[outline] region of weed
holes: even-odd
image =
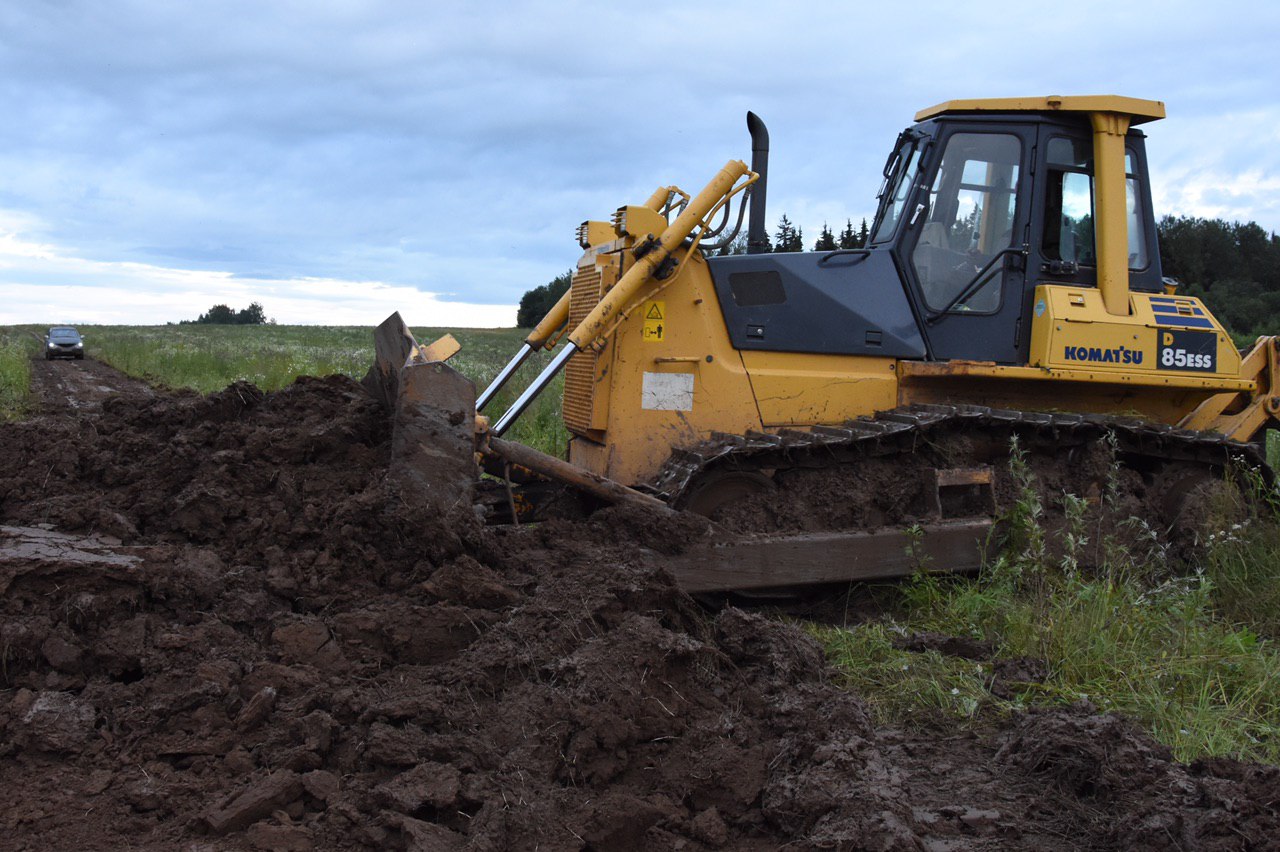
[[[900,587],[891,617],[846,628],[812,628],[850,688],[858,691],[884,722],[942,715],[960,721],[1029,704],[1049,705],[1087,699],[1104,710],[1119,710],[1139,722],[1183,760],[1213,754],[1275,763],[1280,752],[1280,522],[1258,515],[1218,530],[1201,563],[1178,577],[1154,568],[1168,557],[1157,533],[1145,519],[1131,518],[1119,524],[1098,524],[1103,564],[1086,569],[1082,558],[1091,507],[1079,497],[1064,495],[1062,527],[1052,534],[1046,527],[1043,503],[1024,453],[1014,444],[1009,468],[1019,495],[1002,520],[1008,533],[1003,547],[978,578],[918,574]],[[893,645],[893,636],[923,631],[987,640],[998,658],[1033,658],[1043,661],[1048,674],[1043,683],[1005,684],[999,698],[988,689],[990,664],[904,650]],[[1107,486],[1095,510],[1106,513],[1119,505],[1117,486]],[[1262,504],[1275,498],[1269,490],[1255,499]]]
[[[34,353],[33,339],[21,331],[13,333],[0,333],[0,421],[19,417],[26,410],[30,387],[30,360]]]
[[[1058,565],[1065,576],[1072,577],[1077,575],[1080,565],[1080,559],[1089,541],[1086,531],[1086,512],[1088,508],[1088,501],[1069,493],[1063,493],[1062,503],[1065,523],[1063,535],[1063,554]]]
[[[1011,439],[1009,470],[1018,495],[1003,519],[1005,534],[1005,545],[989,568],[995,579],[1016,585],[1042,576],[1048,559],[1044,526],[1044,506],[1025,452],[1016,435]]]
[[[921,524],[917,523],[909,526],[905,531],[907,542],[905,552],[912,566],[913,573],[918,575],[926,573],[932,560],[924,548],[924,539],[925,531]]]
[[[1280,641],[1280,521],[1280,500],[1274,488],[1268,486],[1258,470],[1237,467],[1234,472],[1247,513],[1214,511],[1217,529],[1207,534],[1205,573],[1212,586],[1212,604],[1220,618],[1231,623],[1246,625],[1272,641]]]

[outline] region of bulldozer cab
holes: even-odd
[[[1163,289],[1142,133],[1130,126],[1164,116],[1161,103],[1112,96],[951,101],[917,113],[917,123],[900,134],[887,160],[874,223],[866,247],[827,252],[752,254],[707,260],[735,350],[873,356],[925,361],[979,361],[1014,366],[1036,363],[1032,342],[1038,286],[1056,284],[1101,291],[1110,314],[1130,314],[1130,292],[1160,293]],[[1104,151],[1105,170],[1097,168],[1098,150]]]
[[[1006,364],[1028,364],[1035,286],[1048,283],[1095,287],[1097,280],[1094,148],[1089,114],[1000,111],[998,101],[989,110],[963,103],[922,111],[928,117],[903,134],[890,158],[871,240],[871,249],[891,251],[913,305],[929,359],[989,361]],[[1142,133],[1131,129],[1124,136],[1128,288],[1158,293],[1162,285]]]

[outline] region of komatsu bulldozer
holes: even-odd
[[[600,500],[690,510],[711,517],[725,533],[691,545],[673,569],[689,591],[802,585],[906,573],[926,564],[937,570],[975,568],[993,519],[1010,498],[1001,481],[1012,443],[1059,463],[1059,486],[1096,501],[1117,469],[1165,529],[1186,523],[1187,496],[1237,462],[1255,466],[1270,480],[1259,441],[1280,412],[1277,340],[1267,336],[1242,353],[1205,305],[1162,278],[1142,125],[1165,116],[1163,103],[1114,95],[952,100],[921,111],[896,140],[885,163],[877,210],[865,246],[820,252],[771,253],[765,231],[768,133],[751,113],[752,165],[730,160],[696,197],[670,185],[577,229],[581,254],[568,291],[483,394],[444,363],[458,347],[449,337],[421,347],[395,314],[375,334],[379,358],[366,383],[395,412],[394,469],[415,495],[446,508],[477,501],[478,464],[499,477],[506,499],[485,503],[493,518],[536,517],[547,483],[567,484]],[[501,437],[561,371],[569,458],[555,459]],[[546,367],[495,420],[481,414],[531,352],[556,350]],[[747,217],[747,253],[723,255]]]

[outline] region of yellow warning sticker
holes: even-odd
[[[664,340],[666,331],[665,310],[665,301],[650,301],[643,304],[643,319],[642,338],[647,342],[660,342]]]

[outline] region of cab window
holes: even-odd
[[[929,195],[928,214],[911,258],[927,305],[934,310],[944,310],[972,284],[971,294],[951,310],[991,313],[1000,307],[1004,265],[995,263],[982,282],[974,278],[999,252],[1012,246],[1022,151],[1020,138],[1009,134],[957,133],[949,138]]]
[[[1096,267],[1096,253],[1094,235],[1092,140],[1079,138],[1053,137],[1047,147],[1048,181],[1046,189],[1046,214],[1042,245],[1043,254],[1049,259],[1075,263],[1080,266]],[[1128,225],[1129,269],[1140,270],[1148,265],[1147,241],[1139,206],[1141,195],[1132,151],[1126,151],[1126,205]]]
[[[902,144],[886,172],[886,178],[880,194],[880,206],[872,236],[872,243],[882,242],[892,237],[901,218],[907,202],[907,196],[915,185],[920,163],[921,149],[917,140],[911,137]]]

